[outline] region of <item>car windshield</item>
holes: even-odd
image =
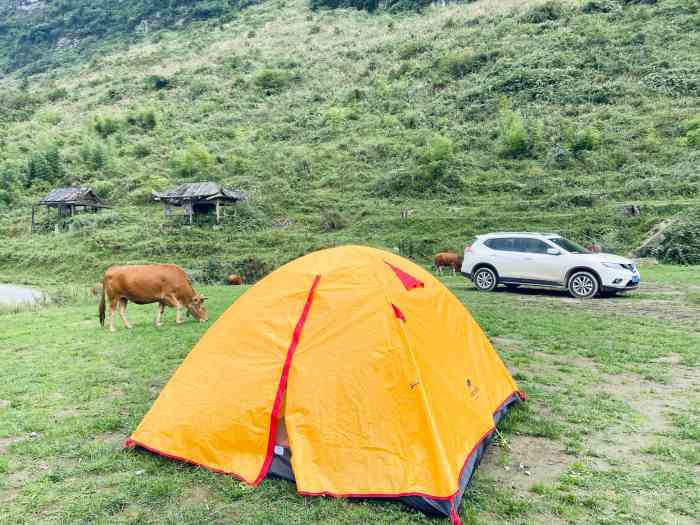
[[[560,237],[550,238],[549,240],[565,250],[570,253],[580,254],[591,253],[587,249],[574,242],[564,238]]]

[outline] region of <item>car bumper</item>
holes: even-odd
[[[622,271],[606,271],[601,276],[601,286],[604,291],[627,290],[635,289],[639,286],[640,280],[640,276],[638,272]]]
[[[466,272],[462,271],[463,272],[460,272],[463,276],[471,280],[472,280],[472,276],[471,273]]]

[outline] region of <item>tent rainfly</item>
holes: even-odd
[[[256,486],[269,474],[293,480],[300,495],[396,498],[427,513],[447,516],[458,525],[461,498],[496,428],[496,424],[512,403],[524,397],[484,333],[459,301],[441,282],[417,265],[394,254],[367,247],[347,246],[319,251],[290,262],[257,283],[230,306],[198,342],[125,444],[229,474]]]
[[[163,203],[166,215],[171,215],[173,207],[182,207],[184,213],[188,218],[190,224],[192,224],[194,215],[207,215],[211,213],[215,213],[216,223],[219,224],[221,219],[221,206],[225,205],[234,204],[246,198],[247,194],[243,191],[226,188],[216,182],[198,182],[194,183],[184,183],[172,189],[161,192],[152,192],[153,199]]]
[[[36,210],[38,206],[45,206],[47,209],[47,217],[50,209],[55,209],[59,219],[70,217],[82,212],[90,212],[95,213],[104,208],[111,208],[111,206],[100,199],[90,187],[65,187],[54,189],[32,207],[32,232],[37,228],[36,219]]]

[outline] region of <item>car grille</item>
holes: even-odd
[[[639,283],[634,281],[635,280],[629,280],[627,284],[626,283],[626,287],[636,287],[640,284]]]

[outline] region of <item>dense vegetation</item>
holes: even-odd
[[[0,68],[6,71],[12,71],[22,68],[25,75],[44,70],[63,61],[104,51],[108,44],[124,50],[127,45],[159,29],[205,20],[216,19],[220,24],[232,19],[238,9],[256,2],[251,0],[129,0],[116,2],[109,0],[62,0],[58,1],[36,0],[0,0]]]
[[[58,52],[52,40],[32,42],[16,37],[35,25],[22,23],[21,16],[45,16],[33,11],[2,16],[0,37],[35,52],[5,54],[6,68],[22,68],[0,79],[0,275],[31,280],[34,269],[49,269],[62,278],[97,276],[107,263],[170,259],[207,273],[208,269],[269,268],[312,249],[339,243],[360,242],[384,246],[421,258],[439,249],[459,249],[474,233],[497,229],[548,229],[623,251],[633,247],[659,220],[688,212],[700,204],[700,52],[700,5],[697,0],[544,2],[481,1],[399,14],[351,9],[312,10],[305,0],[279,0],[242,8],[229,2],[171,2],[174,10],[134,43],[132,28],[152,16],[156,2],[135,2],[90,26],[86,18],[48,17],[56,31],[102,31],[83,35],[76,50],[92,50],[91,58],[81,61]],[[172,229],[159,208],[149,201],[151,191],[189,180],[213,180],[250,191],[251,197],[222,228]],[[30,204],[55,185],[86,184],[118,206],[114,212],[76,219],[80,230],[64,235],[29,235]],[[89,18],[88,2],[66,1],[49,3],[45,9],[65,9]],[[204,4],[222,7],[210,17],[196,15]],[[629,203],[638,205],[642,215],[623,213]],[[90,2],[97,12],[106,2]],[[30,74],[50,64],[46,74]]]

